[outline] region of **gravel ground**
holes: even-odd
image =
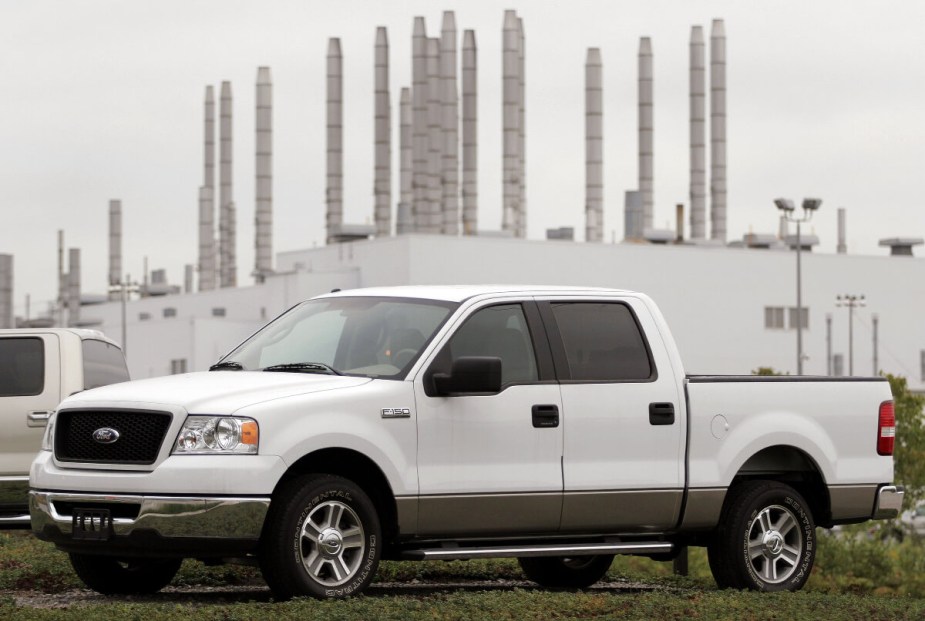
[[[271,594],[265,586],[190,586],[178,587],[168,586],[157,594],[146,596],[105,596],[88,589],[75,589],[57,593],[45,593],[34,591],[0,591],[0,597],[12,597],[17,606],[33,608],[52,609],[119,601],[130,602],[220,605],[242,602],[271,602]],[[533,582],[500,579],[481,581],[428,582],[415,580],[408,582],[382,582],[371,585],[366,592],[367,597],[405,595],[424,596],[450,591],[483,591],[519,589],[540,589]],[[666,590],[665,586],[634,582],[601,582],[588,590],[627,593],[661,590]]]

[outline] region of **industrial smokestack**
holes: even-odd
[[[56,308],[57,306],[57,325],[60,327],[66,327],[65,314],[68,282],[67,281],[67,276],[65,272],[64,245],[64,234],[63,230],[58,230],[57,235],[58,269],[58,294]]]
[[[683,215],[684,211],[684,205],[679,203],[680,204],[676,204],[676,231],[675,242],[681,244],[684,239],[684,219]]]
[[[837,251],[838,254],[847,254],[846,235],[846,212],[845,208],[837,208],[837,215],[838,236]]]
[[[220,266],[220,283],[222,287],[232,287],[236,285],[236,263],[233,212],[232,205],[233,201],[232,182],[232,97],[231,84],[228,80],[221,83],[220,116],[220,181],[219,204],[219,225],[220,233],[219,244]]]
[[[421,231],[425,229],[429,215],[427,207],[429,175],[428,164],[428,91],[427,40],[424,17],[415,17],[412,40],[412,185],[413,194],[412,213],[414,231]]]
[[[122,213],[120,200],[110,200],[109,205],[109,274],[108,283],[109,287],[118,286],[122,279]],[[117,291],[109,290],[108,299],[112,301],[121,299],[121,294]]]
[[[521,91],[519,71],[520,63],[520,38],[518,22],[515,11],[507,10],[504,15],[503,36],[503,106],[502,113],[503,135],[503,174],[502,229],[517,236],[520,218],[520,180],[519,176],[521,159],[519,151],[520,143],[520,121],[521,117],[519,96]]]
[[[396,217],[396,234],[400,235],[414,231],[414,224],[412,211],[413,193],[412,181],[413,165],[411,91],[407,86],[401,89],[400,102],[400,134],[399,138],[400,160],[400,197]]]
[[[428,38],[427,45],[428,100],[427,105],[428,130],[427,134],[428,142],[427,168],[428,172],[427,217],[424,232],[438,234],[442,231],[443,216],[441,207],[442,199],[442,150],[443,146],[441,81],[440,66],[440,42],[438,38]]]
[[[641,191],[625,191],[624,216],[624,232],[626,241],[643,241],[643,205]]]
[[[80,319],[80,299],[81,295],[80,260],[80,248],[69,248],[67,300],[68,318],[67,324],[72,327],[79,325]]]
[[[462,214],[463,234],[468,235],[477,234],[477,51],[474,30],[465,30],[463,35],[462,58],[462,146],[463,150],[462,175]]]
[[[649,37],[641,37],[640,42],[638,60],[638,183],[643,202],[643,229],[651,229],[653,225],[654,194],[653,189],[653,135],[654,131],[653,114],[653,59],[651,41]]]
[[[588,48],[585,69],[585,95],[586,111],[585,115],[586,143],[586,242],[601,242],[603,238],[603,113],[602,98],[602,64],[600,48]]]
[[[726,150],[726,42],[723,19],[715,19],[712,24],[711,43],[711,161],[711,238],[725,242],[727,237],[726,222],[727,189]]]
[[[378,27],[376,33],[374,67],[375,75],[374,98],[374,203],[374,215],[377,237],[388,237],[391,233],[391,117],[389,79],[389,48],[386,27]]]
[[[330,38],[327,56],[327,183],[326,194],[327,212],[326,216],[327,244],[331,244],[341,229],[343,222],[342,188],[343,184],[343,135],[342,112],[343,103],[342,80],[342,56],[339,38]]]
[[[518,96],[519,104],[519,119],[518,123],[519,135],[519,168],[518,172],[519,180],[519,207],[517,229],[517,237],[526,238],[527,203],[526,198],[526,171],[525,122],[525,38],[522,18],[518,17],[517,21],[518,33],[518,59],[519,91]]]
[[[214,188],[215,146],[215,109],[213,88],[211,85],[206,87],[206,91],[204,107],[204,175],[203,186],[207,187]]]
[[[702,26],[692,26],[690,42],[690,205],[690,239],[704,239],[706,234],[706,167],[705,124],[705,49]]]
[[[206,291],[215,289],[216,264],[214,226],[214,193],[213,188],[206,186],[199,188],[199,291]]]
[[[442,131],[443,138],[442,147],[442,212],[443,216],[442,233],[448,235],[459,235],[459,109],[456,65],[457,61],[456,26],[454,12],[445,10],[443,17],[440,45],[440,71],[441,75]]]
[[[256,144],[255,163],[256,177],[255,181],[256,203],[255,226],[255,266],[254,275],[257,283],[263,283],[267,275],[272,273],[272,160],[272,81],[269,67],[259,67],[256,86]]]
[[[186,264],[184,267],[184,293],[192,293],[193,289],[193,282],[194,266],[191,264]]]
[[[13,255],[9,254],[0,254],[0,329],[15,328],[13,310]]]

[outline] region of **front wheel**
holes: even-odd
[[[562,557],[522,557],[518,558],[519,563],[527,578],[543,587],[554,588],[586,588],[598,582],[606,573],[613,561],[614,555],[594,555],[592,556]]]
[[[138,558],[118,559],[106,556],[99,556],[73,553],[69,555],[72,566],[79,578],[90,588],[104,595],[128,595],[151,594],[160,590],[171,582],[181,565],[182,559],[160,559]]]
[[[816,546],[814,521],[808,505],[801,495],[789,486],[771,481],[755,481],[741,484],[730,491],[719,527],[708,547],[709,564],[718,585],[722,588],[744,588],[760,591],[795,591],[801,588],[809,577],[814,561]]]
[[[305,595],[321,599],[341,598],[362,592],[375,576],[381,553],[381,535],[379,522],[374,506],[363,490],[347,479],[329,475],[308,475],[291,481],[276,491],[262,536],[259,559],[264,578],[276,598],[283,599]]]

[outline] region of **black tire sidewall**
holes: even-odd
[[[743,515],[736,522],[736,530],[739,536],[738,545],[739,562],[735,563],[741,571],[741,577],[749,588],[762,591],[794,591],[800,589],[807,581],[813,566],[816,548],[815,527],[811,514],[804,499],[794,489],[781,485],[777,485],[765,490],[751,501]],[[795,572],[786,580],[779,583],[767,583],[757,574],[749,557],[748,547],[749,541],[749,527],[761,511],[773,505],[779,505],[789,510],[795,516],[803,541],[803,548]]]
[[[289,576],[295,589],[295,595],[304,594],[324,599],[345,597],[361,592],[372,580],[375,575],[381,553],[381,538],[379,522],[374,508],[366,494],[348,480],[335,477],[323,477],[306,486],[295,498],[283,520],[283,532],[279,535],[286,538],[286,564],[290,566],[283,569]],[[301,527],[308,516],[318,505],[327,501],[337,501],[349,506],[357,515],[363,526],[365,542],[364,556],[358,571],[347,583],[334,587],[318,583],[305,571],[301,559]]]

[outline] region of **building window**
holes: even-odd
[[[151,317],[150,313],[146,312],[143,312],[139,313],[139,321],[146,321],[151,319]]]
[[[170,365],[171,363],[171,374],[181,374],[187,372],[187,359],[172,359]]]
[[[177,313],[176,308],[170,307],[168,307],[163,309],[163,316],[164,318],[168,318],[175,317]]]
[[[765,329],[784,329],[784,307],[765,307]]]
[[[212,316],[215,317],[225,317],[226,315],[226,309],[223,307],[214,307],[216,308],[212,308]]]
[[[789,308],[789,328],[795,330],[798,326],[798,315],[796,306]],[[809,313],[808,308],[802,306],[802,329],[809,329],[809,321],[808,323]]]

